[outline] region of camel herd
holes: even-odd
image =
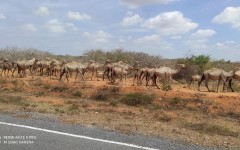
[[[104,65],[91,60],[87,63],[82,63],[74,61],[69,62],[61,61],[54,59],[47,58],[44,60],[40,60],[36,58],[29,60],[24,60],[10,61],[5,58],[0,60],[1,76],[9,76],[10,72],[12,77],[14,77],[14,73],[17,69],[17,75],[21,78],[25,78],[29,72],[33,79],[35,75],[44,76],[49,76],[51,80],[53,76],[61,81],[64,75],[67,81],[69,82],[69,76],[70,78],[74,72],[75,74],[75,82],[80,74],[82,80],[85,82],[84,74],[87,72],[91,72],[91,80],[93,80],[94,73],[97,78],[97,81],[99,81],[99,72],[102,72],[102,79],[103,81],[107,75],[107,79],[113,83],[122,84],[125,77],[125,82],[128,74],[133,73],[133,81],[132,85],[141,85],[145,78],[145,83],[147,88],[150,80],[157,88],[161,88],[158,85],[158,81],[163,80],[165,84],[170,82],[177,83],[172,77],[175,74],[179,73],[186,66],[183,64],[178,64],[175,69],[173,69],[164,65],[160,66],[148,67],[139,68],[139,61],[135,61],[133,66],[125,61],[120,61],[114,63],[107,59]],[[218,81],[217,92],[219,91],[219,85],[221,81],[224,83],[224,88],[227,84],[233,92],[234,91],[232,87],[232,79],[240,81],[240,68],[236,67],[233,71],[227,72],[221,69],[215,68],[210,69],[204,71],[202,75],[193,75],[189,84],[189,90],[191,85],[191,84],[197,81],[198,83],[198,88],[199,92],[201,83],[205,80],[205,85],[209,92],[208,81],[211,80]],[[118,82],[115,81],[119,78]]]

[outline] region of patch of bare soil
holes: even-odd
[[[184,142],[201,145],[231,149],[240,149],[240,94],[236,92],[224,92],[218,93],[212,92],[208,93],[205,87],[201,87],[202,92],[198,92],[194,86],[191,91],[185,84],[179,84],[171,85],[172,90],[164,91],[150,85],[147,89],[145,86],[131,86],[132,82],[131,78],[127,79],[127,82],[124,81],[122,85],[114,85],[107,81],[99,81],[87,79],[86,83],[79,80],[76,83],[72,78],[68,84],[66,81],[60,82],[54,78],[51,80],[47,77],[37,77],[33,80],[31,77],[25,78],[7,78],[3,77],[0,81],[0,111],[5,112],[25,111],[38,112],[57,116],[62,122],[74,124],[79,124],[87,126],[97,126],[109,130],[113,130],[129,134],[138,133],[150,136],[162,137]],[[155,94],[155,97],[151,104],[131,106],[125,104],[121,102],[121,98],[129,93],[137,93]],[[17,117],[27,118],[32,116],[17,115]],[[15,100],[20,98],[20,102]]]

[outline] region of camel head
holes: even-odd
[[[5,58],[4,57],[3,62],[8,62],[8,60],[9,59]]]
[[[94,60],[90,60],[90,63],[95,63],[95,61]]]
[[[177,64],[177,67],[181,68],[185,68],[187,66],[184,64]]]

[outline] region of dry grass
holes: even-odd
[[[193,130],[194,130],[198,132],[202,132],[208,134],[216,134],[224,136],[229,136],[236,137],[236,138],[240,137],[240,132],[233,131],[231,130],[227,127],[222,126],[213,124],[210,124],[206,122],[195,123],[189,122],[185,122],[183,125],[183,127]]]

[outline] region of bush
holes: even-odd
[[[68,87],[64,86],[56,86],[52,88],[51,91],[58,92],[63,92],[69,89]]]
[[[119,95],[120,88],[118,87],[112,86],[114,87],[105,87],[96,91],[96,92],[92,94],[91,98],[98,101],[107,101],[111,98],[117,98]]]
[[[155,97],[156,96],[152,94],[140,93],[131,93],[124,95],[121,99],[120,101],[124,104],[131,106],[139,106],[137,105],[143,106],[147,105],[152,104],[153,101]]]
[[[167,91],[172,90],[172,89],[171,85],[167,83],[163,83],[161,87],[163,91]]]
[[[72,92],[72,96],[77,97],[82,97],[82,95],[81,91],[78,90],[76,91],[73,93]]]

